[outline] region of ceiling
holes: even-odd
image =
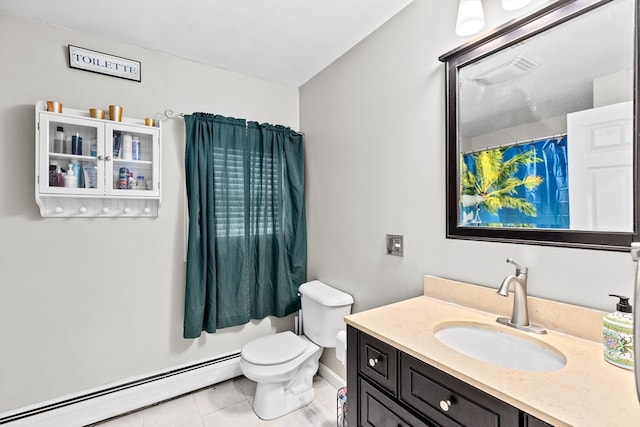
[[[299,87],[375,30],[413,0],[109,0],[0,0],[0,11],[138,46],[267,80]]]

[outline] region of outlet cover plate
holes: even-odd
[[[404,246],[403,241],[403,235],[396,235],[386,234],[386,249],[388,255],[398,256],[403,257],[403,250]]]

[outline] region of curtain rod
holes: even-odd
[[[167,109],[161,114],[157,114],[156,116],[162,115],[164,118],[160,120],[170,120],[174,119],[181,118],[183,119],[185,115],[184,113],[176,113],[171,109]],[[303,132],[297,131],[292,129],[294,132],[300,135],[304,136],[306,134]]]
[[[168,119],[184,118],[185,113],[173,113],[175,112],[171,109],[167,109],[162,113],[165,118]]]
[[[528,139],[517,141],[513,143],[506,144],[502,144],[498,145],[465,152],[461,152],[461,155],[464,155],[484,151],[506,147],[511,147],[542,140],[549,139],[559,138],[568,135],[565,131],[564,133],[561,133],[547,136]]]

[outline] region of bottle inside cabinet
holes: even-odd
[[[97,141],[97,128],[78,124],[64,123],[50,120],[45,133],[49,142],[48,160],[49,180],[43,183],[50,187],[63,187],[79,189],[97,189],[97,148],[91,146],[93,141]],[[73,175],[76,186],[71,187],[71,178],[67,179],[65,184],[66,175]],[[69,165],[73,165],[73,171],[69,172]],[[51,176],[55,174],[55,179]]]
[[[154,151],[152,135],[133,132],[125,132],[114,130],[112,138],[113,140],[113,164],[111,185],[111,189],[124,190],[148,191],[153,190],[154,174],[153,161]],[[142,176],[142,185],[138,183]]]

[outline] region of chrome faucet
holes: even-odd
[[[518,263],[511,258],[507,258],[506,262],[516,266],[516,270],[515,275],[509,275],[503,281],[497,292],[500,296],[507,297],[510,290],[514,295],[514,301],[511,319],[500,317],[496,319],[497,322],[518,329],[539,334],[545,334],[546,332],[543,328],[530,324],[528,315],[527,296],[527,286],[528,268]]]

